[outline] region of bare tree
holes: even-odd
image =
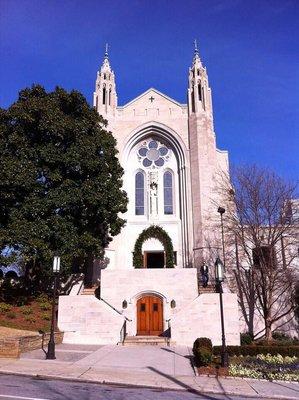
[[[254,321],[256,313],[259,313],[263,321],[265,337],[269,341],[272,337],[272,332],[275,327],[293,317],[294,303],[290,300],[296,280],[294,264],[298,255],[298,222],[289,215],[289,204],[295,193],[295,186],[285,181],[274,173],[254,166],[245,166],[233,170],[230,178],[222,176],[220,187],[222,194],[228,204],[225,215],[225,222],[227,246],[235,249],[235,266],[234,273],[236,286],[239,296],[239,302],[249,333],[253,336],[257,334],[254,330]]]

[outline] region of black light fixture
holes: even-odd
[[[225,212],[225,208],[219,206],[217,212],[220,214],[221,224],[222,243],[223,260],[224,268],[226,267],[225,249],[224,238],[224,234],[223,219],[223,215]]]
[[[224,266],[222,262],[218,256],[215,262],[215,274],[216,286],[218,293],[219,291],[220,307],[221,324],[222,336],[221,358],[221,366],[224,367],[228,367],[229,365],[229,360],[227,351],[226,346],[225,334],[224,321],[223,300],[222,295],[223,291],[222,287],[222,283],[224,280]]]
[[[128,305],[126,300],[123,300],[122,304],[122,308],[125,309],[127,308],[127,304]]]
[[[172,299],[170,305],[172,309],[176,307],[176,302],[173,298],[173,301]]]
[[[51,329],[49,342],[48,343],[48,350],[46,354],[46,359],[56,359],[55,352],[55,342],[54,335],[56,318],[55,317],[55,307],[56,301],[57,285],[58,277],[60,270],[60,257],[57,255],[55,255],[53,261],[54,286],[53,292],[52,305],[52,306]]]

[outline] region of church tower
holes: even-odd
[[[94,95],[93,104],[99,114],[106,118],[110,116],[114,116],[117,105],[117,98],[114,72],[111,68],[108,55],[108,46],[106,43],[106,49],[103,62],[100,71],[97,72],[97,76],[95,90]]]
[[[189,132],[190,154],[190,162],[192,197],[193,229],[193,242],[194,266],[199,265],[203,262],[206,244],[206,236],[208,235],[209,217],[211,214],[211,206],[210,199],[213,191],[212,184],[215,178],[215,174],[217,162],[216,146],[213,122],[213,115],[211,95],[211,90],[209,86],[207,71],[201,61],[196,41],[192,65],[189,69],[188,84],[188,118]]]

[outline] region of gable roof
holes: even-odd
[[[117,108],[119,109],[124,108],[129,106],[144,96],[152,92],[156,93],[156,94],[161,96],[167,100],[171,102],[180,107],[184,107],[187,105],[178,102],[170,97],[166,95],[154,88],[149,88],[149,89],[142,93],[138,96],[122,106],[118,106]]]

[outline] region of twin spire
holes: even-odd
[[[104,58],[102,67],[107,66],[109,66],[109,70],[110,68],[109,60],[108,49],[108,43],[106,43],[105,48]],[[197,59],[198,60],[200,61],[200,59],[198,47],[197,41],[195,38],[194,43],[194,48],[193,65]]]

